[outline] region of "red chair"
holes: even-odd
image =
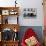
[[[36,33],[32,30],[34,29],[30,28],[28,29],[27,29],[25,33],[23,38],[22,39],[21,45],[23,46],[27,46],[25,42],[25,39],[29,39],[28,38],[33,36],[36,37],[37,40],[37,36]],[[41,45],[38,41],[37,44],[34,46],[41,46]]]

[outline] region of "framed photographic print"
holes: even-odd
[[[9,15],[9,10],[2,10],[2,15]]]
[[[23,12],[23,16],[26,17],[36,17],[37,15],[37,9],[35,8],[24,8]]]

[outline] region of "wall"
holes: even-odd
[[[20,2],[22,7],[21,9],[20,18],[19,16],[20,20],[19,18],[19,24],[22,26],[43,26],[43,11],[42,0],[28,0],[30,1],[26,0],[22,1],[23,0],[19,1]],[[22,14],[23,12],[23,8],[36,8],[37,10],[37,16],[38,17],[34,18],[25,19]]]
[[[23,37],[25,32],[28,28],[32,28],[37,35],[40,42],[42,43],[43,41],[43,37],[42,30],[42,26],[21,26],[20,28],[19,37],[20,41],[21,41]]]
[[[15,3],[13,2],[16,0],[0,0],[0,5],[1,7],[5,7],[14,6]]]

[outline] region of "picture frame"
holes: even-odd
[[[2,15],[9,15],[9,10],[2,10]]]
[[[23,16],[28,18],[32,17],[36,17],[37,15],[37,9],[35,8],[24,8],[23,11]],[[26,10],[25,11],[25,9],[26,9]]]

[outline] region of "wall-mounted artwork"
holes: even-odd
[[[9,15],[9,10],[2,10],[2,15]]]
[[[37,9],[35,8],[24,8],[23,11],[23,16],[26,17],[36,17],[37,15]]]

